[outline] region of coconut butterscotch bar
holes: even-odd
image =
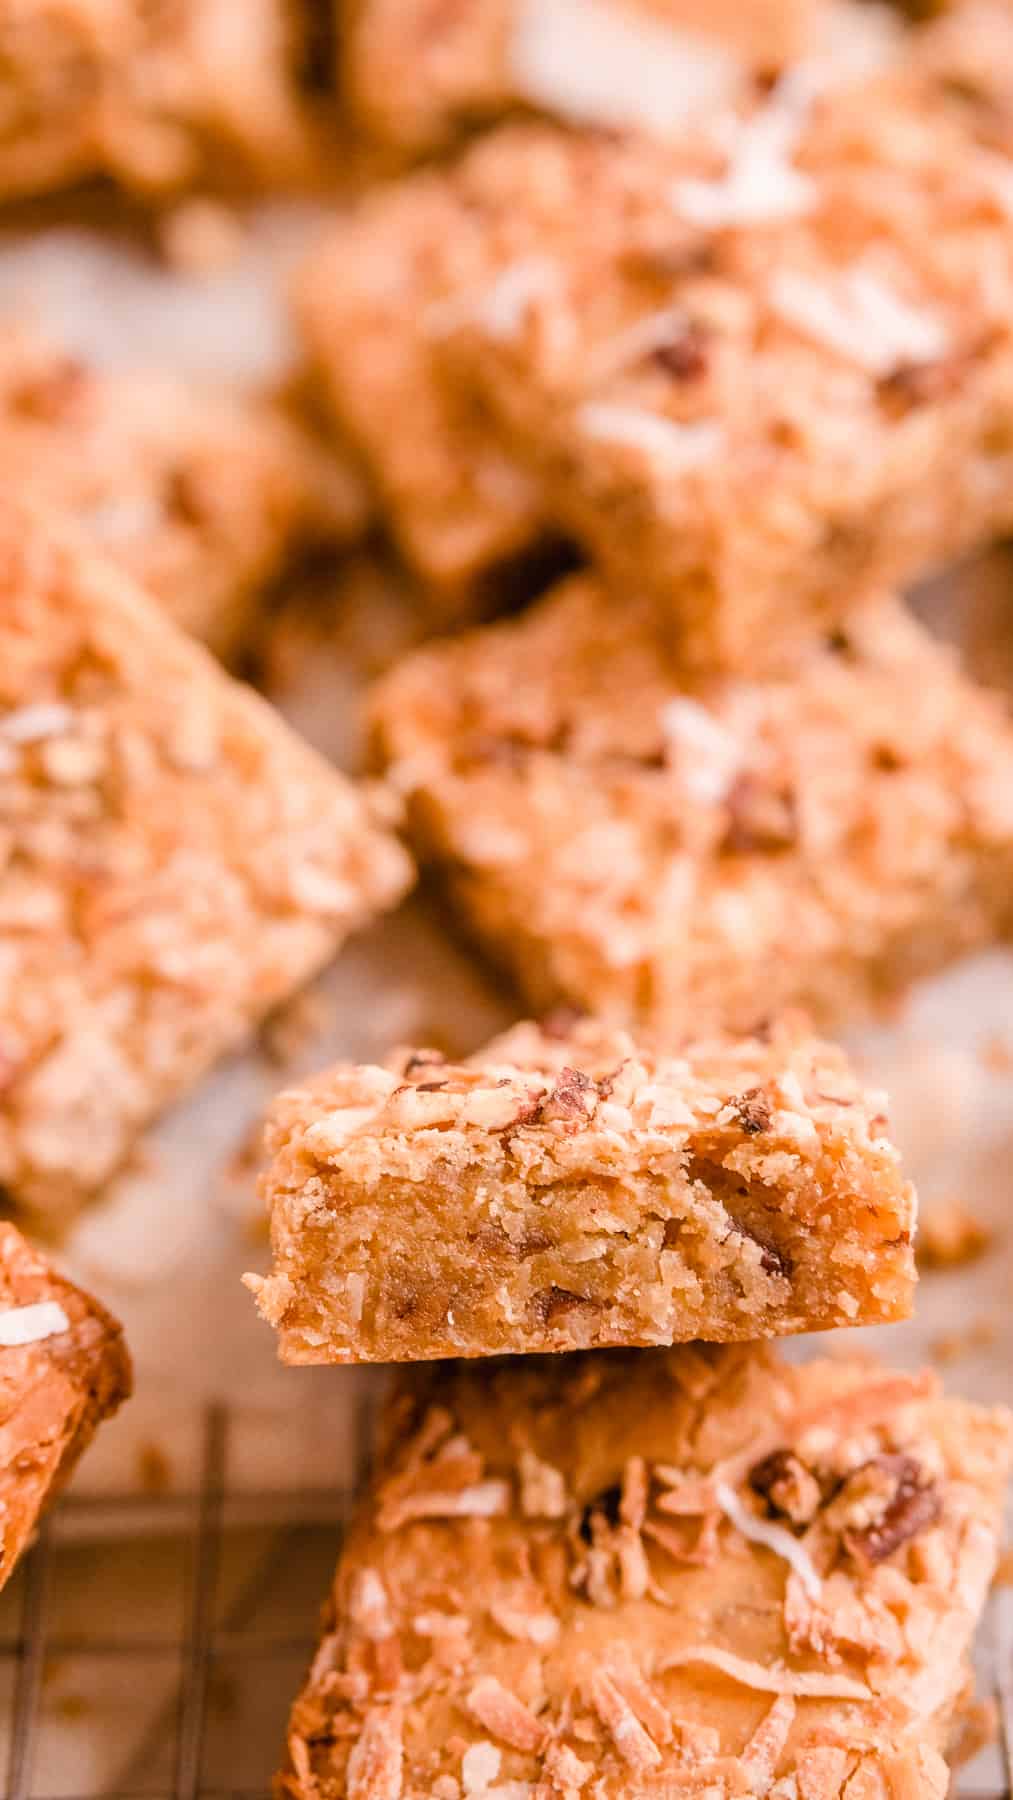
[[[685,1349],[515,1361],[480,1370],[456,1364],[404,1378],[390,1406],[376,1472],[338,1564],[319,1650],[291,1716],[281,1792],[297,1800],[388,1800],[396,1795],[556,1797],[674,1794],[721,1800],[745,1793],[780,1800],[944,1800],[948,1757],[971,1693],[970,1646],[994,1568],[1010,1451],[1010,1415],[941,1396],[934,1374],[894,1374],[862,1362],[820,1361],[790,1368],[764,1348]]]
[[[253,392],[149,370],[102,371],[38,335],[11,328],[0,330],[0,477],[6,490],[25,494],[73,523],[153,595],[174,620],[224,654],[238,647],[265,587],[299,554],[323,543],[338,549],[363,531],[367,504],[361,481],[337,453],[324,449],[279,403]]]
[[[545,1030],[523,1024],[457,1066],[425,1050],[408,1053],[388,1067],[340,1067],[278,1099],[268,1132],[272,1160],[261,1185],[270,1216],[275,1272],[264,1282],[247,1276],[289,1362],[417,1360],[694,1340],[743,1340],[907,1316],[912,1301],[914,1197],[887,1133],[883,1096],[863,1089],[840,1051],[788,1027],[760,1039],[695,1041],[661,1051],[589,1022]]]
[[[1013,22],[1007,8],[990,15],[991,94],[967,101],[957,50],[981,13],[961,7],[939,27],[911,28],[905,54],[877,72],[829,86],[791,72],[767,96],[667,145],[640,137],[587,139],[553,129],[501,130],[475,148],[449,179],[495,216],[499,194],[524,189],[555,197],[558,225],[543,210],[525,248],[463,306],[443,337],[448,377],[497,422],[503,444],[541,485],[543,508],[585,545],[620,588],[646,589],[667,612],[688,662],[750,669],[792,661],[800,637],[831,627],[872,589],[904,584],[1009,528],[1013,429],[1013,241],[1009,149],[998,125],[1013,85]]]
[[[48,192],[103,175],[141,192],[170,190],[229,173],[275,181],[306,172],[311,149],[300,72],[306,42],[291,0],[247,0],[238,30],[232,0],[186,0],[170,7],[149,7],[136,0],[19,0],[0,14],[0,95],[5,126],[0,147],[0,195],[7,199]]]
[[[829,1021],[866,1012],[954,957],[1008,930],[1013,859],[1013,736],[1004,705],[964,677],[953,660],[897,604],[883,601],[854,616],[849,631],[801,654],[791,677],[721,678],[690,688],[665,620],[648,598],[607,593],[590,577],[573,577],[520,617],[417,651],[379,685],[372,708],[379,751],[405,796],[416,843],[438,870],[467,927],[514,976],[537,1013],[562,1000],[609,1020],[638,1021],[671,1038],[719,1025],[743,1031],[790,1005]]]
[[[99,1424],[130,1395],[132,1369],[119,1325],[95,1300],[59,1276],[9,1223],[0,1222],[0,1587],[7,1581],[37,1522],[41,1510],[68,1479]]]
[[[408,859],[376,817],[368,799],[299,741],[261,700],[230,678],[121,573],[29,509],[4,500],[0,521],[0,1185],[19,1203],[42,1209],[68,1208],[95,1190],[120,1164],[143,1127],[332,956],[349,933],[398,899],[410,880]]]

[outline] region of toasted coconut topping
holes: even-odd
[[[521,1509],[525,1516],[555,1519],[564,1518],[569,1504],[565,1480],[561,1472],[552,1465],[540,1459],[529,1449],[523,1449],[519,1457]]]
[[[553,1791],[567,1797],[577,1792],[583,1787],[594,1771],[592,1765],[583,1761],[565,1744],[554,1742],[549,1745],[544,1760],[544,1774]]]
[[[512,1604],[509,1600],[499,1599],[490,1603],[489,1612],[494,1621],[507,1636],[517,1641],[526,1641],[541,1646],[547,1646],[555,1642],[559,1635],[560,1627],[559,1619],[554,1613],[535,1606],[526,1607],[520,1603]]]
[[[429,1518],[492,1517],[505,1515],[510,1511],[511,1495],[509,1483],[499,1479],[488,1479],[454,1491],[435,1488],[392,1496],[384,1502],[377,1519],[379,1530],[390,1533],[411,1522]]]
[[[808,1596],[812,1599],[818,1599],[821,1588],[820,1579],[808,1553],[786,1528],[771,1521],[758,1518],[745,1507],[736,1492],[726,1482],[720,1481],[715,1484],[715,1495],[718,1503],[731,1523],[749,1540],[765,1546],[788,1563],[798,1576]]]
[[[468,1633],[471,1628],[471,1621],[466,1614],[453,1614],[435,1610],[431,1610],[415,1616],[410,1623],[415,1635],[436,1639],[457,1637]]]
[[[916,309],[900,299],[873,270],[859,265],[822,281],[786,268],[775,275],[770,290],[771,307],[789,324],[848,360],[881,377],[901,363],[931,363],[945,355],[950,346],[944,325],[925,309]]]
[[[732,99],[742,74],[741,65],[718,40],[682,30],[612,0],[525,0],[514,9],[517,17],[508,52],[512,82],[517,92],[529,103],[576,122],[672,134],[690,118]]]
[[[687,1543],[676,1528],[653,1520],[646,1522],[643,1528],[643,1534],[677,1562],[691,1565],[710,1566],[717,1562],[719,1551],[717,1525],[721,1515],[716,1511],[703,1515],[694,1542]]]
[[[797,1756],[797,1776],[796,1790],[804,1795],[806,1800],[835,1800],[841,1792],[852,1758],[851,1753],[840,1745],[817,1745],[799,1749]]]
[[[803,120],[804,108],[786,81],[779,84],[769,104],[736,129],[726,174],[718,181],[682,180],[675,185],[672,198],[675,208],[685,219],[706,229],[719,229],[780,220],[812,211],[819,197],[814,182],[791,162]]]
[[[496,1779],[501,1769],[502,1755],[498,1747],[487,1740],[483,1740],[469,1746],[462,1756],[461,1771],[462,1785],[466,1795],[482,1794]]]
[[[723,802],[741,765],[743,750],[742,742],[706,708],[693,699],[683,696],[669,701],[661,708],[660,723],[678,772],[688,793],[702,805],[716,805]]]
[[[650,1570],[646,1550],[639,1534],[632,1526],[622,1525],[615,1533],[615,1554],[618,1566],[620,1591],[623,1599],[630,1601],[642,1599],[648,1591],[650,1583]]]
[[[361,1732],[349,1755],[346,1780],[348,1800],[400,1800],[402,1791],[403,1739],[403,1708],[398,1704],[369,1709],[365,1717]]]
[[[0,1347],[9,1348],[31,1344],[70,1330],[70,1322],[62,1306],[53,1301],[42,1301],[0,1311]]]
[[[663,1759],[658,1747],[638,1719],[630,1702],[619,1689],[610,1674],[603,1670],[596,1670],[591,1676],[588,1686],[588,1698],[603,1725],[608,1731],[620,1756],[633,1770],[646,1771],[658,1766]]]
[[[751,1791],[757,1794],[765,1793],[773,1779],[795,1717],[796,1703],[792,1695],[782,1694],[777,1697],[743,1750],[741,1764]]]
[[[640,1722],[656,1742],[664,1745],[671,1742],[673,1734],[672,1720],[666,1708],[635,1665],[629,1651],[615,1652],[607,1673],[615,1687],[632,1708]]]
[[[545,257],[529,257],[508,265],[482,296],[477,313],[478,323],[487,336],[496,340],[506,340],[517,335],[522,328],[531,305],[550,290],[557,275],[554,265]]]
[[[367,1567],[357,1571],[350,1590],[348,1606],[350,1622],[368,1638],[377,1641],[390,1636],[394,1628],[387,1592],[382,1580],[376,1570]]]
[[[620,1506],[620,1519],[635,1531],[639,1531],[645,1519],[648,1504],[649,1482],[646,1462],[641,1456],[635,1456],[628,1459],[624,1468]]]
[[[516,1749],[530,1754],[540,1750],[545,1738],[544,1728],[534,1714],[494,1676],[484,1676],[473,1687],[467,1697],[466,1706],[472,1717],[495,1737]]]
[[[783,1664],[765,1665],[714,1646],[702,1645],[688,1648],[667,1657],[662,1665],[665,1669],[699,1664],[715,1668],[732,1680],[756,1691],[797,1697],[871,1700],[872,1690],[865,1684],[846,1676],[828,1672],[788,1670]]]
[[[638,451],[649,459],[662,463],[674,474],[689,471],[711,461],[720,453],[723,437],[720,426],[715,421],[700,421],[688,424],[681,424],[641,408],[609,402],[590,402],[579,408],[578,424],[590,438]]]
[[[76,717],[69,707],[61,703],[44,703],[40,702],[6,712],[0,719],[0,733],[8,742],[20,745],[29,745],[72,731]]]

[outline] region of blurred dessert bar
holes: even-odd
[[[589,1022],[546,1028],[521,1024],[459,1066],[423,1050],[402,1055],[387,1068],[342,1066],[278,1098],[268,1132],[272,1161],[261,1187],[271,1216],[274,1272],[265,1282],[247,1276],[289,1362],[404,1361],[676,1342],[744,1340],[908,1316],[913,1294],[914,1195],[888,1138],[883,1095],[862,1089],[842,1052],[793,1028],[778,1029],[765,1038],[680,1043],[667,1054]]]
[[[932,1373],[900,1374],[834,1359],[791,1368],[762,1347],[712,1351],[697,1348],[507,1362],[492,1369],[451,1365],[406,1376],[391,1402],[378,1468],[338,1565],[319,1650],[291,1716],[282,1793],[294,1800],[388,1800],[397,1794],[595,1796],[670,1795],[722,1800],[745,1794],[811,1800],[942,1800],[971,1688],[970,1646],[994,1570],[1010,1451],[1010,1415],[942,1396]]]
[[[649,599],[605,593],[593,578],[577,576],[560,585],[526,614],[416,652],[381,683],[372,703],[378,747],[407,803],[419,849],[436,864],[468,928],[514,976],[535,1013],[565,1001],[610,1021],[638,1022],[674,1038],[720,1026],[744,1031],[787,1006],[804,1006],[825,1022],[860,1013],[1009,928],[1013,914],[1013,736],[1004,705],[962,675],[951,656],[895,603],[882,600],[853,616],[849,629],[801,655],[791,678],[720,678],[689,688],[669,632]]]
[[[299,741],[265,703],[229,678],[122,574],[34,512],[6,501],[0,513],[0,778],[3,866],[0,894],[0,1183],[18,1203],[42,1209],[68,1208],[99,1187],[121,1163],[141,1129],[335,953],[346,936],[399,898],[409,882],[409,861],[362,794]]]
[[[59,1276],[10,1224],[0,1221],[0,1587],[5,1583],[32,1534],[41,1510],[66,1481],[101,1421],[112,1414],[131,1393],[131,1365],[118,1323],[88,1295]]]
[[[444,173],[425,171],[401,183],[368,193],[333,225],[310,256],[296,283],[295,306],[310,357],[337,425],[367,465],[392,532],[407,561],[431,587],[433,607],[449,613],[470,606],[469,588],[489,567],[522,551],[539,533],[535,486],[498,446],[468,398],[442,377],[437,352],[441,316],[453,317],[460,295],[491,279],[504,253],[501,239]],[[526,210],[532,196],[517,191],[506,231],[511,254],[525,245],[532,228]]]
[[[913,48],[910,62],[826,91],[790,74],[752,108],[670,146],[631,138],[616,142],[536,128],[505,129],[473,150],[453,179],[465,191],[494,196],[505,190],[553,194],[560,216],[579,215],[583,230],[551,224],[546,206],[521,255],[502,259],[497,278],[461,308],[445,334],[446,380],[469,394],[543,492],[543,510],[582,542],[619,586],[648,590],[668,612],[687,660],[749,669],[790,662],[801,634],[831,627],[871,589],[907,583],[1008,529],[1013,518],[1013,189],[1008,158],[993,148],[986,118],[951,96],[944,65],[922,63]],[[1006,85],[1013,77],[1013,15],[1006,11]]]
[[[0,475],[5,491],[24,494],[81,527],[101,550],[139,580],[175,620],[224,655],[240,643],[262,590],[300,553],[322,544],[343,547],[364,530],[367,507],[362,482],[337,451],[325,448],[277,402],[216,383],[157,371],[98,370],[32,333],[0,327]]]
[[[368,460],[397,537],[424,579],[461,588],[551,525],[576,538],[622,586],[649,590],[669,615],[686,659],[751,668],[791,660],[799,638],[832,624],[870,589],[910,581],[1008,528],[1013,517],[1013,201],[1001,127],[1013,89],[1013,14],[988,8],[992,88],[967,90],[964,62],[983,10],[979,0],[939,22],[904,28],[794,64],[770,87],[760,84],[674,137],[504,124],[447,166],[408,177],[364,201],[335,224],[301,277],[296,304],[336,417]]]
[[[183,0],[165,7],[131,0],[16,0],[0,9],[0,97],[4,122],[0,145],[0,198],[46,193],[103,175],[141,193],[172,190],[229,174],[273,183],[303,174],[312,161],[311,139],[304,110],[300,70],[307,51],[297,9],[287,0],[246,0],[238,10],[232,0]]]
[[[434,9],[432,0],[336,0],[341,20],[338,41],[342,89],[354,119],[371,137],[413,155],[445,146],[458,135],[518,107],[528,107],[593,125],[635,125],[670,132],[689,117],[735,95],[756,71],[768,74],[818,46],[827,17],[844,11],[858,33],[864,26],[858,10],[817,0],[719,0],[712,6],[704,0],[456,0],[452,6]]]

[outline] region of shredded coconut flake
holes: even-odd
[[[713,1667],[741,1685],[760,1692],[814,1698],[829,1698],[866,1701],[873,1697],[869,1686],[847,1676],[821,1671],[791,1671],[782,1664],[765,1665],[710,1645],[699,1645],[669,1655],[662,1666],[666,1669],[695,1664]]]
[[[63,1308],[57,1302],[45,1301],[19,1307],[11,1308],[0,1312],[0,1347],[24,1346],[70,1330],[70,1322]]]
[[[592,402],[579,409],[577,423],[590,438],[639,450],[648,458],[667,464],[672,473],[687,471],[711,461],[719,451],[723,440],[720,427],[712,421],[681,424],[639,408],[604,402]]]
[[[717,1481],[714,1490],[716,1500],[730,1521],[747,1539],[765,1546],[788,1563],[798,1576],[805,1592],[811,1600],[817,1600],[822,1592],[820,1579],[806,1550],[787,1529],[771,1521],[758,1518],[745,1507],[734,1490],[725,1481]]]
[[[499,1748],[487,1740],[482,1740],[469,1746],[463,1754],[461,1768],[462,1784],[466,1795],[473,1795],[484,1792],[496,1778],[501,1770],[502,1756]]]
[[[789,76],[776,87],[768,104],[739,127],[732,138],[728,168],[720,180],[681,179],[672,190],[673,204],[682,217],[708,230],[767,222],[802,215],[812,210],[818,198],[815,183],[791,163],[811,94],[801,83]]]
[[[630,127],[663,137],[677,132],[688,120],[731,102],[743,79],[744,65],[718,40],[677,29],[645,17],[615,0],[522,0],[508,52],[512,86],[528,102],[568,119],[607,126]]]
[[[790,326],[872,373],[882,376],[901,363],[919,363],[937,361],[948,350],[948,335],[942,323],[928,311],[912,307],[895,295],[879,276],[859,264],[822,282],[798,271],[782,270],[774,276],[769,293],[771,306]]]
[[[474,1685],[466,1699],[466,1706],[471,1715],[495,1737],[520,1751],[533,1754],[542,1747],[545,1734],[544,1729],[532,1711],[494,1676],[483,1676]]]
[[[664,737],[677,753],[679,773],[692,798],[705,805],[713,805],[723,800],[738,770],[741,759],[741,747],[737,739],[698,702],[680,696],[665,704],[661,709],[660,720]]]
[[[0,718],[0,731],[9,742],[21,745],[29,745],[70,731],[74,723],[74,715],[70,708],[60,703],[38,703],[13,710]]]
[[[505,341],[517,335],[533,302],[551,290],[555,277],[554,267],[547,258],[532,257],[510,264],[483,294],[476,309],[476,321],[487,336],[498,341]]]

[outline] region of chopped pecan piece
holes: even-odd
[[[903,362],[879,380],[877,391],[880,402],[888,412],[901,418],[914,409],[944,400],[957,391],[965,377],[970,358],[966,353],[928,362]]]
[[[597,1102],[597,1091],[594,1081],[580,1070],[567,1066],[560,1071],[554,1087],[543,1102],[541,1108],[542,1121],[558,1120],[564,1122],[581,1121],[593,1115]]]
[[[654,350],[650,359],[656,366],[680,381],[692,381],[701,378],[707,373],[709,362],[707,333],[698,325],[690,324],[680,336]]]
[[[883,1561],[899,1548],[937,1523],[941,1513],[941,1500],[938,1490],[915,1459],[906,1455],[886,1455],[873,1459],[855,1474],[860,1477],[864,1471],[875,1468],[888,1478],[893,1490],[879,1516],[863,1528],[845,1530],[844,1542],[849,1552],[861,1561],[875,1564]]]
[[[772,1110],[769,1102],[762,1089],[755,1087],[745,1091],[732,1102],[738,1113],[743,1132],[751,1136],[759,1134],[769,1129],[772,1121]]]
[[[551,1326],[568,1315],[582,1310],[591,1313],[601,1312],[601,1303],[595,1299],[554,1285],[535,1292],[531,1300],[531,1309],[543,1325]]]
[[[812,1474],[795,1454],[787,1449],[780,1449],[765,1457],[750,1470],[748,1480],[753,1490],[764,1498],[773,1511],[783,1514],[794,1524],[807,1524],[812,1520],[820,1506],[821,1498],[820,1486]]]

